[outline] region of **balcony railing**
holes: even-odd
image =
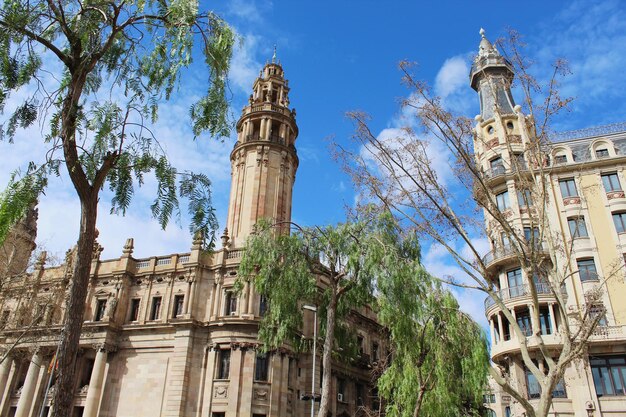
[[[517,161],[517,163],[507,168],[503,165],[497,165],[485,171],[484,175],[485,179],[492,179],[503,175],[508,174],[514,173],[520,171],[527,171],[528,169],[527,165],[526,165],[525,161]]]
[[[497,292],[497,296],[504,302],[515,298],[526,297],[531,295],[530,287],[527,283],[523,285],[502,289]],[[549,295],[553,294],[550,284],[541,282],[535,284],[536,291],[538,295]],[[485,309],[489,308],[495,304],[494,299],[489,295],[485,300]],[[564,288],[560,291],[565,295],[565,290]]]
[[[520,249],[519,249],[513,245],[509,244],[507,245],[497,246],[495,249],[487,253],[483,258],[483,262],[486,266],[490,266],[492,264],[501,260],[501,259],[517,255],[520,253]],[[538,242],[534,244],[534,251],[544,252],[543,245]]]

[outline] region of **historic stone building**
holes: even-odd
[[[295,143],[298,133],[295,110],[289,108],[289,86],[281,66],[275,58],[263,68],[253,87],[253,92],[237,124],[238,139],[231,154],[232,182],[226,230],[221,238],[222,248],[212,253],[200,251],[200,242],[194,241],[189,252],[139,259],[133,258],[133,239],[128,239],[118,259],[100,260],[101,248],[96,247],[77,369],[75,416],[124,417],[156,416],[171,417],[223,417],[304,416],[310,414],[310,404],[305,395],[311,392],[312,374],[312,354],[296,354],[288,348],[266,354],[261,354],[257,338],[258,323],[267,305],[249,285],[239,295],[232,291],[244,242],[258,219],[265,217],[287,222],[291,219],[292,193],[298,161]],[[4,344],[18,337],[23,326],[31,326],[29,334],[0,366],[0,417],[35,417],[49,413],[54,380],[49,378],[49,365],[55,350],[55,339],[65,312],[60,301],[71,274],[73,252],[69,250],[65,263],[58,267],[45,268],[45,256],[40,257],[32,273],[18,275],[7,281],[0,305],[4,325],[0,334]],[[371,392],[371,363],[377,360],[380,343],[374,314],[368,308],[353,314],[351,319],[360,336],[362,360],[351,363],[335,363],[333,379],[332,415],[354,415],[360,407],[377,403]],[[306,311],[302,337],[313,338],[313,312]],[[31,320],[12,321],[15,310],[38,311]],[[317,360],[316,382],[318,394],[321,369]]]
[[[481,110],[475,128],[475,154],[489,188],[500,210],[516,230],[524,231],[527,241],[532,242],[539,236],[535,228],[540,223],[545,229],[539,235],[552,239],[534,243],[536,250],[545,252],[545,261],[558,264],[564,270],[566,303],[561,313],[551,287],[539,277],[527,277],[521,268],[518,252],[489,212],[485,211],[485,220],[492,250],[483,258],[499,295],[523,332],[531,355],[539,349],[532,335],[540,330],[547,349],[557,353],[562,346],[561,331],[564,317],[572,329],[579,325],[578,314],[583,311],[603,315],[590,339],[588,351],[582,361],[573,363],[553,392],[551,415],[584,417],[597,416],[626,417],[626,287],[624,267],[626,252],[626,200],[624,192],[626,181],[626,124],[557,134],[548,145],[542,169],[533,169],[529,156],[531,139],[529,125],[532,121],[515,103],[510,88],[514,75],[512,67],[483,35],[479,52],[470,74],[471,86],[478,92]],[[511,374],[514,386],[534,402],[540,393],[535,377],[525,368],[521,359],[520,342],[500,308],[490,297],[485,302],[485,313],[490,325],[491,359]],[[525,416],[522,407],[492,382],[492,391],[485,394],[485,402],[495,416]],[[524,191],[523,178],[530,175],[541,176],[534,184],[546,184],[544,198],[533,201],[534,191]],[[529,314],[538,307],[541,329],[534,329]],[[529,286],[530,279],[534,282],[539,304],[533,303]]]

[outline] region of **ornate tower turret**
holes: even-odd
[[[298,129],[295,118],[295,109],[289,109],[288,82],[284,77],[284,72],[274,53],[271,63],[267,63],[253,84],[253,93],[249,99],[249,104],[243,108],[241,116],[237,124],[238,140],[230,156],[232,171],[232,181],[227,226],[230,236],[230,246],[241,247],[257,221],[262,218],[271,218],[278,222],[289,222],[291,218],[292,190],[298,165],[298,158],[294,144],[298,134]],[[284,229],[290,228],[286,223]]]
[[[504,58],[485,36],[485,31],[481,28],[480,33],[482,38],[479,47],[479,52],[475,59],[470,72],[470,83],[472,88],[477,91],[479,95],[481,114],[483,120],[487,120],[493,118],[496,111],[502,115],[507,114],[513,114],[515,105],[510,89],[514,74],[511,64]]]

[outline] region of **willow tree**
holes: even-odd
[[[393,360],[380,381],[380,388],[389,410],[397,410],[396,416],[413,415],[415,409],[442,409],[438,414],[421,414],[445,416],[463,407],[458,398],[475,398],[475,394],[463,394],[478,386],[477,392],[481,394],[486,372],[486,346],[480,334],[461,327],[469,323],[462,318],[450,294],[443,292],[424,270],[420,262],[420,249],[415,235],[401,236],[388,213],[363,220],[332,226],[303,228],[297,227],[291,235],[279,234],[270,222],[260,222],[257,232],[248,238],[240,267],[238,286],[242,286],[245,280],[251,280],[256,290],[267,299],[269,307],[261,323],[259,337],[270,348],[276,348],[287,342],[298,344],[302,325],[302,303],[315,304],[323,318],[321,324],[323,381],[318,416],[326,416],[329,410],[333,356],[340,361],[339,350],[350,350],[349,338],[338,337],[338,330],[348,327],[350,312],[368,304],[380,313],[381,325],[389,330]],[[451,345],[458,345],[454,352],[464,351],[467,363],[458,358],[441,364],[442,354]],[[425,397],[424,392],[432,392],[443,383],[450,389],[450,397],[439,406],[434,405],[442,400],[435,395]],[[420,353],[412,346],[419,335],[423,338]],[[451,329],[454,336],[444,337],[448,345],[440,344],[441,336]],[[457,377],[456,384],[444,381],[451,375]],[[436,355],[431,354],[430,343],[438,346]],[[459,383],[470,377],[473,382]],[[422,356],[422,363],[413,363]],[[430,375],[421,380],[421,373]]]
[[[125,1],[113,0],[7,0],[0,8],[0,109],[12,106],[2,127],[2,140],[14,141],[17,130],[38,122],[44,132],[42,143],[48,150],[45,161],[34,161],[12,178],[0,201],[0,240],[45,188],[50,177],[58,176],[64,165],[80,202],[80,229],[77,245],[77,254],[57,356],[59,372],[54,400],[54,416],[69,416],[73,398],[74,366],[80,336],[94,242],[99,194],[106,185],[113,191],[112,212],[123,214],[128,207],[136,184],[141,185],[146,174],[152,171],[158,183],[158,193],[150,209],[163,228],[178,211],[178,197],[188,197],[191,216],[191,230],[206,237],[205,244],[211,243],[216,222],[210,200],[210,182],[204,175],[178,171],[169,162],[147,124],[156,122],[160,102],[171,98],[179,86],[183,72],[192,62],[192,56],[203,54],[207,91],[189,110],[195,136],[206,130],[215,137],[229,133],[228,107],[225,92],[234,36],[228,25],[212,12],[199,12],[199,2],[194,0]]]

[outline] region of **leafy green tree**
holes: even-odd
[[[479,328],[458,310],[458,306],[450,294],[441,290],[420,263],[420,248],[415,236],[401,236],[387,213],[381,216],[369,216],[364,220],[332,226],[304,228],[296,227],[292,235],[278,234],[272,224],[266,221],[259,223],[257,232],[248,238],[242,261],[237,285],[241,288],[244,280],[252,280],[256,291],[268,298],[269,308],[261,323],[259,338],[270,348],[275,348],[286,342],[297,344],[302,323],[301,303],[315,303],[322,314],[322,366],[324,371],[319,416],[327,415],[329,407],[333,349],[339,344],[338,331],[350,311],[368,304],[378,309],[382,326],[389,328],[394,359],[380,380],[381,393],[389,402],[387,409],[398,416],[412,415],[414,410],[436,410],[442,417],[469,398],[473,401],[481,394],[487,371],[486,346]],[[446,380],[453,370],[457,378],[472,378],[471,382],[437,381],[443,376]],[[448,387],[451,396],[440,405],[436,405],[443,390]],[[466,356],[452,360],[454,353],[463,352]],[[420,374],[432,376],[418,384]],[[421,336],[421,347],[414,346]],[[425,396],[424,390],[435,394]],[[441,359],[449,359],[448,363],[441,363]],[[446,336],[449,325],[452,333]],[[421,400],[424,406],[415,405]]]
[[[393,358],[378,381],[380,393],[386,400],[386,415],[391,417],[426,416],[479,416],[483,391],[487,383],[488,357],[487,346],[483,331],[469,316],[459,310],[457,301],[449,291],[434,287],[425,289],[420,283],[424,281],[423,277],[398,275],[381,283],[381,294],[378,299],[379,320],[389,331]]]
[[[59,175],[61,167],[65,166],[80,202],[81,216],[76,260],[57,357],[59,367],[54,416],[68,416],[73,398],[74,366],[80,335],[94,242],[99,194],[107,184],[113,194],[112,211],[123,214],[128,207],[136,185],[142,185],[146,173],[153,172],[158,184],[158,192],[150,210],[164,228],[179,208],[178,197],[188,197],[192,231],[206,237],[206,246],[212,242],[216,221],[211,205],[210,182],[204,175],[177,171],[169,162],[147,124],[156,121],[159,103],[172,97],[180,83],[183,70],[191,64],[193,56],[202,53],[206,70],[208,91],[190,109],[194,135],[206,131],[215,136],[229,133],[228,104],[225,96],[230,59],[235,36],[227,24],[212,12],[200,12],[198,0],[57,0],[6,0],[0,7],[0,111],[4,109],[11,94],[19,90],[23,99],[10,114],[2,128],[2,140],[13,141],[18,128],[25,128],[36,122],[49,125],[43,141],[49,152],[44,163],[31,163],[25,171],[16,173],[0,197],[0,242],[6,237],[6,233],[45,188],[50,177]],[[50,73],[60,75],[57,82]]]

